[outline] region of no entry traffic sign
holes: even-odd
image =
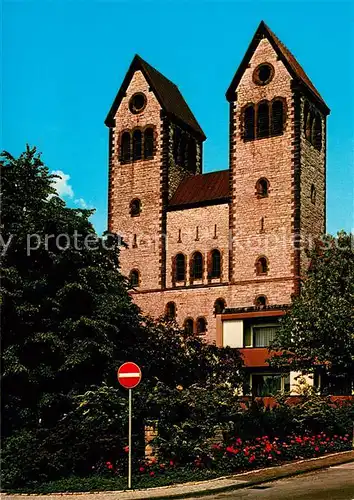
[[[132,362],[127,362],[119,367],[117,374],[117,378],[119,383],[125,388],[129,390],[129,399],[128,422],[128,489],[131,489],[132,471],[132,391],[131,389],[136,387],[140,383],[142,376],[139,366]]]
[[[140,382],[142,377],[142,374],[139,366],[132,362],[127,362],[120,366],[117,373],[117,377],[119,382],[124,388],[129,389],[135,388]]]

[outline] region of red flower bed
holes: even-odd
[[[316,457],[322,455],[351,449],[352,444],[348,434],[341,436],[336,435],[328,436],[323,432],[316,435],[292,435],[282,439],[276,437],[271,439],[267,436],[257,437],[252,440],[243,440],[238,437],[225,444],[214,444],[208,452],[191,457],[189,464],[178,463],[178,457],[160,463],[155,457],[143,462],[137,467],[137,471],[140,476],[148,475],[152,478],[187,468],[193,470],[207,469],[211,471],[223,473],[228,472],[235,472],[279,464],[294,460]],[[105,465],[107,473],[118,474],[119,470],[109,461]]]

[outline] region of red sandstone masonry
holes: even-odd
[[[173,301],[176,305],[178,322],[182,325],[187,318],[205,317],[208,323],[206,337],[211,343],[216,337],[215,301],[221,297],[229,308],[252,306],[257,295],[266,295],[270,305],[288,303],[296,288],[296,278],[299,268],[293,241],[294,232],[300,230],[302,236],[318,237],[325,227],[325,178],[326,122],[322,114],[323,142],[322,152],[318,152],[304,137],[304,98],[301,88],[295,87],[292,78],[266,38],[262,38],[236,89],[235,102],[230,103],[230,203],[164,212],[164,205],[184,176],[191,175],[171,163],[172,124],[167,120],[163,122],[160,105],[140,71],[135,72],[115,116],[116,127],[111,135],[109,202],[109,228],[123,234],[130,246],[121,253],[122,273],[128,275],[131,269],[139,269],[141,277],[138,293],[133,293],[134,299],[144,312],[156,317],[164,314],[167,302]],[[242,108],[248,103],[257,103],[263,99],[271,100],[276,97],[282,98],[286,105],[286,120],[283,135],[244,142],[241,133]],[[154,125],[156,146],[154,159],[123,164],[119,160],[119,140],[122,130]],[[209,280],[207,273],[207,256],[214,247],[221,251],[222,259],[222,277],[217,280]],[[275,70],[273,81],[264,86],[255,85],[251,76],[259,63],[270,62]],[[172,277],[174,256],[181,251],[187,258],[187,279],[185,284],[174,284]],[[190,259],[194,251],[200,251],[204,258],[204,275],[202,280],[191,282],[189,278]],[[147,97],[147,106],[141,114],[133,115],[128,108],[129,99],[136,92],[144,92]],[[255,187],[257,180],[266,176],[270,184],[268,198],[257,198]],[[255,261],[262,254],[269,260],[269,273],[265,276],[256,276]],[[129,205],[132,198],[141,198],[142,212],[139,217],[130,217]],[[310,195],[312,182],[317,190],[316,204],[311,203]],[[199,141],[196,172],[200,171],[202,145]],[[166,232],[166,251],[160,240],[161,232]],[[132,248],[134,233],[137,237],[137,248]],[[264,231],[261,231],[261,217],[264,217]],[[303,255],[302,269],[306,262]]]
[[[123,274],[129,275],[131,269],[138,268],[141,274],[141,288],[157,288],[159,284],[160,268],[159,235],[161,231],[160,208],[161,149],[161,140],[160,131],[161,127],[160,106],[154,94],[149,90],[149,86],[141,72],[136,71],[130,83],[115,116],[116,126],[114,133],[114,143],[112,165],[112,182],[110,188],[111,220],[111,229],[122,234],[129,245],[129,249],[122,249],[121,256],[121,268]],[[119,142],[122,131],[131,130],[136,127],[151,125],[155,126],[156,150],[153,160],[140,160],[122,165],[119,160]],[[144,92],[147,97],[147,105],[143,112],[135,115],[130,112],[128,106],[130,98],[136,92]],[[130,217],[129,204],[133,198],[139,198],[142,203],[142,211],[139,217]],[[137,247],[133,249],[133,239],[135,233],[137,237]]]

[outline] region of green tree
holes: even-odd
[[[285,368],[291,366],[291,369],[305,373],[313,373],[317,370],[321,373],[322,381],[328,384],[328,391],[332,392],[350,391],[350,386],[354,379],[354,256],[353,235],[342,232],[335,237],[328,236],[316,244],[314,249],[309,253],[310,262],[306,277],[303,282],[300,296],[294,298],[290,309],[283,321],[279,332],[271,348],[277,353],[271,360],[272,365]]]
[[[226,381],[231,387],[240,383],[242,363],[237,352],[208,345],[200,338],[185,335],[172,323],[144,318],[131,298],[129,281],[119,272],[119,238],[115,235],[97,236],[89,220],[92,211],[68,208],[53,189],[53,178],[35,148],[28,148],[17,159],[5,152],[1,159],[2,248],[1,265],[2,333],[2,435],[4,442],[3,470],[8,485],[73,473],[85,474],[96,460],[120,456],[126,431],[122,423],[125,419],[126,393],[117,385],[116,372],[119,365],[129,359],[137,362],[142,366],[144,380],[137,394],[136,421],[138,426],[151,415],[156,416],[156,409],[149,395],[158,383],[174,389],[179,383],[186,387],[196,383],[215,390]],[[19,453],[23,457],[20,468],[17,461]]]
[[[92,385],[104,381],[113,383],[117,364],[136,341],[136,335],[142,335],[139,312],[128,294],[128,282],[118,271],[118,239],[111,235],[107,241],[97,237],[89,220],[92,210],[69,209],[53,190],[53,177],[34,149],[29,148],[17,159],[5,153],[1,165],[2,237],[5,244],[9,242],[7,249],[3,248],[1,289],[2,297],[2,374],[4,419],[3,432],[7,435],[19,427],[36,428],[39,422],[49,425],[56,422],[55,415],[65,412],[73,394],[79,394]]]

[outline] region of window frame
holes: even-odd
[[[187,260],[186,255],[181,252],[179,252],[175,255],[174,260],[174,274],[173,279],[174,277],[174,282],[179,283],[185,283],[187,275],[186,268]],[[179,279],[178,268],[178,259],[179,257],[183,257],[183,279]]]
[[[217,248],[215,248],[211,250],[210,255],[210,278],[213,279],[221,279],[222,275],[222,256],[221,251]],[[214,257],[217,253],[219,257],[218,269],[218,273],[216,275],[214,272],[215,268],[214,267]]]
[[[189,317],[186,317],[183,324],[183,328],[186,334],[188,334],[193,335],[195,332],[195,323],[193,318]],[[191,322],[191,327],[192,325],[191,331],[189,332],[186,331],[186,326],[188,322]]]
[[[132,162],[134,162],[139,161],[143,159],[143,133],[141,129],[139,128],[135,128],[132,132]],[[140,136],[140,141],[138,141],[136,137],[137,135],[138,133]],[[137,150],[135,149],[138,148]]]
[[[263,255],[261,255],[256,259],[255,266],[256,276],[267,276],[269,272],[269,262],[267,257]],[[258,264],[261,260],[265,260],[266,264],[266,271],[259,272],[258,268]]]
[[[131,163],[132,159],[132,139],[131,132],[127,130],[123,130],[121,133],[120,138],[120,163],[124,164],[129,163]],[[125,151],[124,141],[124,137],[125,137],[129,140],[129,144],[126,144],[128,147],[127,151]]]
[[[199,316],[196,320],[196,334],[199,335],[205,335],[207,333],[207,329],[208,325],[206,318],[203,316]],[[204,321],[204,330],[200,332],[198,331],[198,327],[199,323],[201,320]]]
[[[135,268],[131,270],[129,274],[129,279],[130,285],[132,288],[136,288],[140,286],[140,271],[136,268]],[[137,284],[133,284],[132,282],[132,278],[133,274],[135,275],[136,273],[137,277]]]
[[[172,321],[176,320],[177,314],[177,307],[175,302],[174,301],[170,301],[166,303],[165,310],[165,318],[171,321]],[[173,307],[173,314],[170,314],[170,310],[169,309],[172,305]]]
[[[191,268],[190,279],[194,281],[203,280],[204,276],[204,258],[202,253],[198,250],[192,254],[191,263]],[[201,260],[200,265],[200,270],[198,267],[199,274],[198,272],[198,276],[196,276],[196,256],[200,256]]]
[[[254,393],[253,386],[253,376],[259,376],[276,377],[280,377],[280,392],[283,393],[285,392],[286,381],[289,377],[289,393],[291,390],[291,386],[290,371],[287,373],[283,373],[269,372],[263,371],[261,372],[256,372],[250,373],[250,390],[252,395]],[[254,395],[257,397],[271,397],[275,395],[273,394],[269,396],[262,396]]]
[[[258,328],[280,328],[280,327],[279,323],[269,323],[265,324],[261,323],[262,324],[252,324],[251,327],[251,343],[252,345],[247,347],[258,348],[262,348],[266,349],[270,346],[255,346],[255,330]]]
[[[142,209],[142,204],[140,199],[138,198],[134,198],[130,203],[130,213],[131,217],[139,217],[141,213]],[[139,204],[138,205],[138,210],[136,213],[133,209],[135,203]]]
[[[258,198],[268,198],[269,196],[270,184],[269,180],[265,177],[260,177],[256,182],[255,188],[256,190],[256,194]],[[266,188],[265,193],[263,189],[262,191],[259,189],[260,187],[264,182],[266,186]]]

